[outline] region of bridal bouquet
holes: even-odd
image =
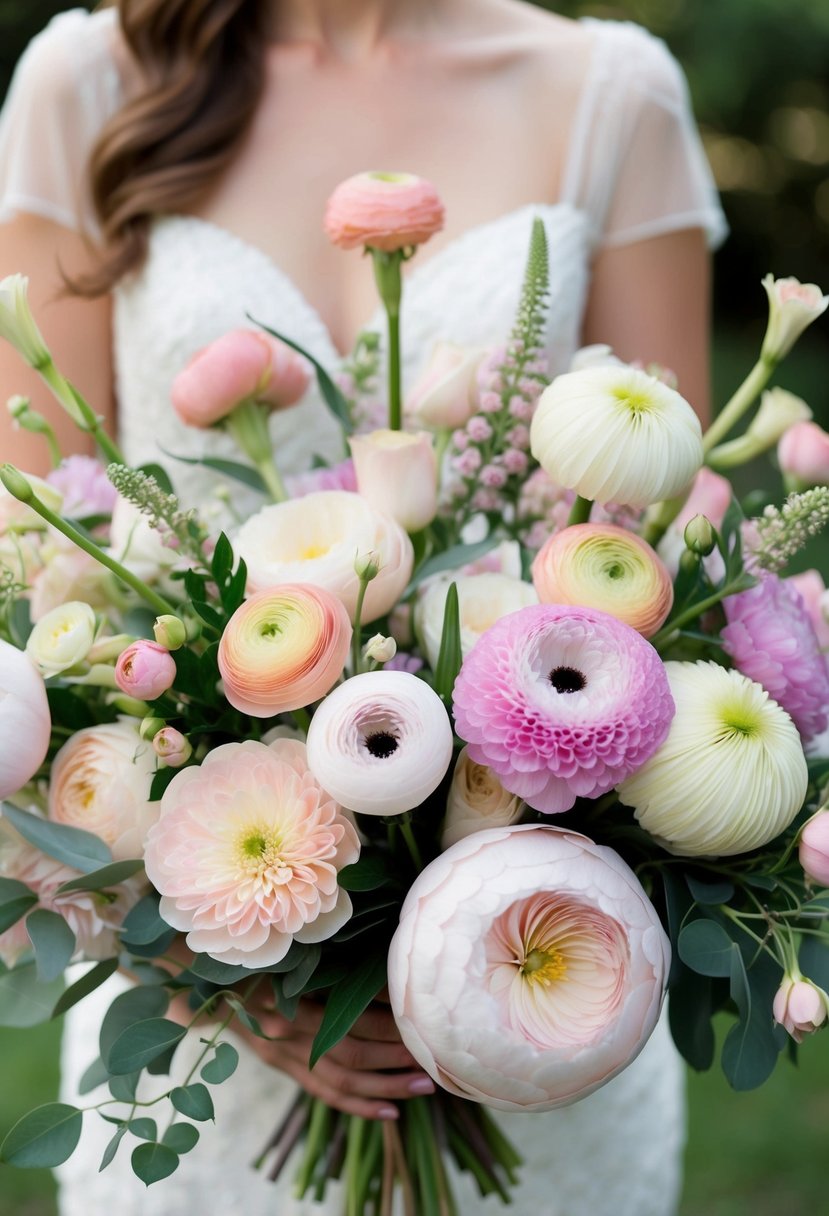
[[[549,273],[543,225],[535,222],[515,327],[496,351],[441,346],[404,401],[400,380],[401,265],[443,222],[435,189],[408,174],[363,174],[337,188],[324,223],[337,245],[368,249],[388,319],[386,393],[380,391],[380,336],[363,334],[338,381],[281,337],[253,323],[198,353],[173,384],[172,406],[186,425],[226,430],[247,459],[202,462],[270,500],[220,535],[180,503],[162,467],[129,468],[89,406],[56,369],[27,307],[25,279],[0,282],[0,331],[41,374],[81,428],[93,434],[108,464],[70,456],[43,481],[4,464],[0,505],[0,951],[0,1021],[21,1026],[66,1011],[122,967],[135,981],[106,1014],[83,1086],[109,1090],[87,1110],[56,1102],[30,1113],[6,1134],[0,1158],[17,1166],[55,1166],[71,1155],[93,1110],[114,1127],[102,1168],[121,1150],[146,1184],[171,1174],[214,1112],[210,1089],[233,1076],[233,1023],[264,1037],[251,1000],[265,991],[286,1020],[305,998],[320,1009],[312,1065],[338,1044],[373,1001],[388,999],[404,1043],[438,1088],[402,1104],[400,1121],[363,1121],[301,1092],[259,1159],[273,1174],[295,1161],[297,1194],[319,1196],[339,1177],[348,1216],[388,1215],[398,1187],[408,1216],[452,1216],[451,1163],[507,1202],[521,1159],[489,1111],[543,1111],[579,1100],[628,1066],[654,1030],[667,988],[674,1041],[694,1068],[714,1061],[713,1014],[733,1015],[720,1062],[735,1088],[753,1088],[829,1014],[829,623],[819,574],[784,577],[788,561],[829,518],[829,440],[800,399],[765,385],[802,330],[828,307],[818,288],[768,276],[769,323],[759,362],[706,434],[665,368],[625,366],[606,348],[589,348],[550,383],[543,351]],[[305,393],[312,370],[351,450],[341,464],[284,481],[273,460],[267,418]],[[726,471],[776,446],[790,496],[781,504],[736,501]],[[9,404],[19,422],[54,445],[47,422],[19,397]],[[201,1040],[195,1063],[183,1076],[175,1056],[189,1029]],[[142,1073],[176,1077],[147,1097]],[[163,1131],[154,1116],[165,1104],[174,1115]]]

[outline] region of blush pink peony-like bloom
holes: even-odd
[[[159,697],[173,685],[176,677],[176,665],[173,657],[168,650],[157,643],[144,639],[139,639],[121,652],[115,667],[115,680],[122,692],[139,700],[152,701]]]
[[[506,788],[524,799],[533,808],[549,815],[570,809],[578,796],[595,797],[605,793],[643,764],[657,749],[667,735],[675,711],[664,667],[656,651],[633,629],[613,617],[590,608],[538,604],[513,613],[491,626],[465,660],[454,689],[454,708],[457,732],[469,745],[470,758],[495,770]]]
[[[63,494],[63,514],[74,518],[111,514],[118,493],[108,478],[103,464],[95,458],[83,455],[70,455],[62,460],[61,464],[47,475],[46,480]]]
[[[239,607],[228,622],[219,645],[218,664],[227,700],[236,708],[255,717],[267,717],[309,705],[329,691],[342,673],[352,636],[348,614],[339,599],[321,587],[299,584],[287,584],[255,594]]]
[[[798,971],[786,975],[774,998],[773,1005],[773,1013],[775,1021],[782,1026],[797,1043],[801,1043],[806,1035],[813,1033],[825,1022],[829,1011],[829,995],[810,980],[804,978]]]
[[[756,586],[735,596],[729,596],[722,602],[728,623],[721,633],[724,648],[740,671],[761,685],[778,704],[791,716],[805,743],[825,730],[829,721],[829,664],[819,650],[817,639],[803,599],[790,583],[773,574],[764,574]]]
[[[198,352],[174,380],[171,391],[172,404],[180,420],[188,426],[208,427],[220,421],[245,401],[252,400],[275,409],[286,408],[296,403],[304,394],[311,379],[306,362],[287,345],[265,333],[254,330],[239,329],[226,333]]]
[[[43,679],[27,655],[6,641],[0,639],[0,799],[14,794],[34,776],[47,754],[51,733],[51,718]]]
[[[777,453],[781,470],[791,482],[791,488],[800,490],[829,483],[829,434],[816,423],[809,421],[799,421],[787,430],[779,441]]]
[[[324,218],[324,229],[330,240],[344,250],[362,247],[391,252],[422,244],[444,226],[444,207],[434,186],[428,181],[408,173],[378,172],[359,173],[338,185],[328,200]]]
[[[447,770],[452,757],[453,741],[451,724],[440,698],[426,683],[405,671],[384,670],[352,676],[325,698],[315,712],[308,731],[308,765],[319,781],[344,806],[359,813],[388,816],[400,814],[421,804],[436,789]]]
[[[525,825],[481,831],[459,841],[424,869],[408,893],[389,955],[389,990],[393,1011],[404,1042],[419,1063],[440,1086],[462,1097],[507,1111],[542,1111],[569,1104],[595,1090],[628,1065],[641,1050],[658,1021],[670,959],[670,946],[656,913],[635,876],[615,852],[575,833],[547,826]]]
[[[182,769],[173,779],[162,797],[160,818],[148,837],[145,860],[148,877],[161,895],[160,913],[170,925],[187,934],[187,946],[225,962],[255,968],[279,963],[295,940],[306,943],[325,941],[344,925],[351,915],[351,900],[338,883],[338,871],[357,860],[360,850],[357,833],[332,797],[322,789],[307,767],[303,743],[282,738],[268,745],[252,741],[222,745],[208,754],[201,766]]]
[[[820,811],[805,824],[800,834],[799,843],[799,861],[807,877],[817,884],[829,888],[829,811]]]

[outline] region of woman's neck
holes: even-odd
[[[354,59],[369,54],[385,42],[397,38],[425,33],[440,15],[444,20],[459,4],[459,0],[272,0],[269,36],[271,41],[278,44],[310,44],[316,51]]]

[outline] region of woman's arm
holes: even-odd
[[[58,225],[32,215],[22,215],[0,226],[0,278],[17,272],[29,276],[29,297],[33,314],[60,371],[77,387],[97,413],[104,417],[106,429],[114,435],[114,402],[111,355],[111,305],[108,296],[91,301],[69,294],[61,273],[61,268],[71,276],[82,274],[91,267],[93,256],[79,236]],[[79,431],[52,397],[47,387],[10,345],[0,339],[0,456],[30,472],[42,475],[49,469],[49,458],[44,440],[14,426],[5,407],[8,398],[16,393],[31,397],[33,407],[45,415],[54,427],[63,454],[93,451],[90,438]]]
[[[659,363],[677,373],[679,391],[692,404],[705,427],[710,420],[709,349],[710,311],[710,259],[702,229],[688,229],[602,251],[594,262],[592,284],[583,326],[583,343],[608,343],[622,360]]]

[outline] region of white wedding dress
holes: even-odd
[[[576,117],[559,201],[521,207],[460,237],[432,258],[427,246],[409,270],[404,305],[405,376],[410,377],[439,336],[463,343],[490,345],[503,342],[515,314],[532,216],[542,216],[549,239],[552,288],[547,340],[553,370],[563,369],[577,344],[591,257],[599,249],[686,227],[703,227],[713,242],[723,234],[723,220],[691,117],[683,76],[662,44],[634,25],[591,21],[593,53]],[[208,508],[215,477],[194,465],[177,465],[165,455],[233,454],[216,435],[182,429],[169,405],[170,380],[193,352],[251,314],[301,343],[326,366],[335,369],[340,357],[318,313],[267,255],[221,227],[189,216],[166,216],[153,223],[147,265],[115,290],[115,351],[122,445],[131,461],[168,460],[183,500]],[[578,1105],[545,1115],[501,1117],[504,1128],[526,1159],[512,1211],[526,1216],[672,1216],[678,1197],[684,1129],[683,1070],[663,1020],[631,1068]],[[96,229],[82,184],[85,159],[98,131],[122,100],[113,9],[91,15],[76,9],[55,19],[27,51],[16,74],[0,127],[0,222],[25,211],[70,227]],[[243,1048],[238,1074],[216,1090],[217,1124],[200,1124],[201,1141],[173,1176],[147,1191],[131,1173],[126,1143],[108,1170],[96,1172],[113,1127],[88,1114],[80,1150],[59,1172],[63,1215],[175,1216],[197,1210],[226,1216],[299,1216],[340,1211],[333,1197],[323,1207],[291,1199],[287,1179],[275,1188],[249,1166],[294,1094],[293,1084]],[[306,468],[315,454],[334,459],[343,454],[336,427],[316,395],[297,408],[273,418],[276,461],[288,471]],[[97,1055],[97,1028],[116,987],[114,981],[68,1015],[63,1051],[63,1097],[75,1101],[79,1076]],[[482,1201],[465,1178],[457,1184],[462,1216],[499,1211],[497,1200]],[[244,492],[233,485],[234,505],[245,510]],[[0,275],[26,268],[8,265]]]

